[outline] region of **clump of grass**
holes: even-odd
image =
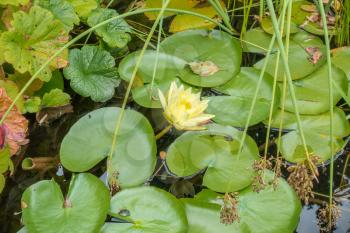
[[[340,47],[342,46],[346,46],[350,45],[350,1],[346,0],[339,4],[339,9],[335,12],[337,12],[336,23],[337,32],[336,34],[335,41],[336,45]]]

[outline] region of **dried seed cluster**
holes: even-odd
[[[317,217],[318,224],[321,232],[330,232],[335,226],[337,221],[340,217],[341,216],[341,212],[339,208],[334,201],[333,201],[332,205],[329,205],[329,203],[322,208],[318,210]],[[330,211],[331,213],[331,219],[329,218],[330,216]]]
[[[314,167],[318,160],[318,158],[319,157],[313,156],[309,162],[305,162],[288,167],[287,169],[290,174],[288,178],[288,183],[293,187],[300,199],[304,201],[306,205],[307,204],[309,203],[309,199],[314,197],[312,190],[314,186],[312,181],[316,178],[311,172],[309,167],[311,166]],[[307,163],[311,163],[310,166]]]
[[[236,193],[226,193],[224,197],[223,203],[220,214],[220,222],[226,225],[232,224],[232,223],[236,221],[239,222],[240,220],[240,218],[238,212],[238,194]]]
[[[263,190],[267,185],[263,178],[264,170],[267,169],[271,169],[272,167],[272,165],[271,161],[264,158],[262,158],[262,159],[254,161],[253,168],[256,173],[256,175],[253,180],[252,185],[253,189],[255,192],[259,192]]]

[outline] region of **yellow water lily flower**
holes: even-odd
[[[206,128],[202,126],[208,122],[215,116],[213,115],[203,113],[208,106],[208,100],[200,100],[200,93],[192,93],[191,88],[185,89],[183,85],[177,86],[176,82],[172,82],[169,90],[166,97],[164,95],[159,89],[158,91],[161,104],[164,110],[164,116],[176,129],[181,130],[202,130]]]

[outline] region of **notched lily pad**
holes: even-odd
[[[294,80],[293,83],[295,93],[298,107],[300,114],[314,114],[312,115],[323,113],[330,109],[329,102],[328,70],[327,64],[326,64],[320,68],[310,75],[305,78],[298,80]],[[347,93],[348,91],[348,81],[346,76],[344,72],[340,69],[333,65],[332,68],[332,79],[342,91],[342,92]],[[294,112],[295,111],[289,89],[287,88],[285,103],[285,108],[287,111]],[[341,92],[336,89],[333,83],[333,107],[342,97]],[[282,89],[282,85],[280,82],[280,86]]]
[[[22,215],[25,226],[28,232],[47,233],[81,232],[92,233],[98,232],[104,223],[109,208],[110,198],[109,192],[103,183],[96,177],[87,173],[74,175],[70,183],[69,190],[66,196],[63,195],[59,185],[53,180],[47,180],[38,182],[27,188],[23,194],[21,203],[22,209]]]
[[[187,221],[185,212],[180,202],[172,195],[158,188],[152,187],[139,187],[137,188],[127,189],[120,192],[111,198],[111,205],[109,213],[112,216],[127,221],[123,223],[114,223],[110,222],[105,224],[101,231],[103,233],[113,233],[117,232],[130,233],[184,233],[187,229]]]
[[[326,54],[325,46],[321,39],[306,32],[300,31],[292,36],[290,41],[288,61],[289,66],[292,78],[294,80],[303,78],[319,69],[325,63],[326,59],[325,53]],[[265,71],[273,77],[276,69],[277,53],[273,53],[270,57]],[[285,73],[282,59],[279,59],[277,76],[279,81],[283,81]],[[265,58],[257,62],[254,66],[255,68],[262,69],[266,58]],[[261,45],[266,46],[265,43]],[[275,48],[277,48],[275,44]]]
[[[152,174],[155,168],[156,156],[156,146],[154,132],[148,120],[141,114],[132,110],[125,110],[118,135],[112,161],[112,171],[118,174],[118,180],[120,187],[125,188],[136,186],[145,182]],[[107,157],[110,151],[115,126],[121,110],[116,107],[108,107],[96,110],[89,113],[77,121],[63,139],[60,150],[60,158],[63,166],[73,172],[82,172],[90,169]]]
[[[233,78],[240,70],[240,66],[242,54],[242,50],[238,40],[226,33],[216,30],[211,31],[203,30],[190,30],[174,34],[167,38],[160,44],[162,51],[182,59],[186,61],[187,65],[194,62],[198,64],[209,61],[215,65],[215,72],[208,72],[212,75],[205,77],[193,71],[190,66],[186,66],[179,74],[181,80],[192,85],[202,87],[213,87],[221,85]]]
[[[194,199],[181,199],[185,206],[189,225],[188,233],[211,233],[215,232],[226,233],[246,233],[250,232],[287,233],[293,233],[299,221],[299,215],[301,211],[301,204],[294,191],[283,178],[279,178],[279,183],[276,191],[270,186],[258,193],[254,192],[251,186],[241,191],[238,197],[238,214],[240,218],[240,222],[235,222],[230,225],[225,225],[220,222],[220,212],[223,201],[223,195],[209,190],[204,190],[197,194]],[[266,170],[264,178],[266,183],[272,180],[274,174]]]
[[[214,121],[220,124],[229,125],[237,127],[244,127],[247,119],[260,75],[260,71],[254,68],[248,67],[242,67],[240,73],[233,79],[221,86],[215,88],[215,90],[227,95],[221,96],[215,96],[209,97],[209,104],[207,112],[215,115]],[[260,89],[258,93],[256,104],[254,108],[251,120],[250,125],[256,124],[264,120],[268,117],[272,100],[273,86],[273,78],[269,75],[265,73],[263,77]],[[277,86],[274,105],[274,109],[278,109],[280,92]]]
[[[161,104],[158,95],[158,89],[164,92],[167,92],[170,86],[171,82],[176,81],[180,84],[180,80],[177,77],[186,64],[184,60],[175,56],[160,52],[160,53],[150,50],[146,50],[135,78],[132,94],[135,101],[142,106],[150,108],[161,108]],[[121,61],[118,68],[120,76],[122,79],[128,82],[131,80],[133,71],[140,55],[139,51],[130,54]],[[152,82],[155,65],[156,67],[153,83]]]
[[[211,124],[206,131],[188,132],[177,138],[170,146],[167,152],[166,163],[170,171],[177,176],[184,177],[193,175],[205,169],[206,169],[203,180],[203,184],[209,188],[218,192],[229,192],[239,190],[247,186],[251,183],[254,173],[252,167],[253,163],[258,157],[258,150],[254,141],[249,137],[247,137],[239,157],[238,156],[238,151],[240,144],[241,132],[231,127]]]
[[[325,162],[326,160],[330,159],[332,155],[330,151],[329,140],[330,142],[329,127],[330,112],[317,115],[300,115],[306,142],[310,154],[319,158],[319,163]],[[306,158],[305,152],[297,125],[297,121],[294,113],[284,112],[283,117],[283,130],[291,130],[291,131],[282,136],[280,150],[283,156],[287,161],[296,163],[304,161]],[[334,108],[333,123],[333,135],[332,139],[334,147],[334,154],[340,151],[344,143],[343,137],[350,135],[350,127],[344,112],[338,108]],[[279,109],[274,115],[271,124],[272,128],[279,128],[280,122],[282,119],[282,113]]]

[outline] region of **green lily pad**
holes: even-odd
[[[252,166],[254,162],[258,157],[259,152],[255,143],[250,137],[247,137],[239,157],[238,154],[242,132],[228,126],[222,126],[214,124],[210,124],[207,131],[189,132],[185,133],[176,139],[170,146],[167,152],[166,163],[170,171],[174,174],[181,177],[194,175],[204,169],[206,169],[203,180],[203,184],[209,188],[218,192],[229,192],[239,190],[249,185],[252,181],[254,174]]]
[[[247,119],[260,74],[260,71],[250,67],[242,67],[240,73],[234,78],[225,84],[214,89],[216,90],[227,95],[228,96],[215,96],[209,97],[209,104],[207,112],[216,116],[212,119],[219,124],[229,125],[237,127],[244,127]],[[250,125],[256,124],[264,120],[268,117],[272,100],[273,78],[266,73],[263,78],[251,119]],[[278,86],[277,89],[274,105],[275,110],[279,105],[279,100],[280,92]]]
[[[34,184],[25,190],[22,197],[22,217],[27,230],[30,232],[47,233],[79,232],[92,233],[98,232],[104,223],[109,207],[110,196],[108,190],[103,183],[96,177],[87,173],[74,175],[70,183],[68,194],[64,197],[60,188],[59,184],[52,180],[41,181]]]
[[[262,28],[258,27],[250,30],[244,33],[242,40],[242,47],[244,52],[257,53],[266,54],[269,47],[270,42],[272,38],[270,34],[266,33]],[[272,51],[274,54],[277,50],[277,47],[275,46]]]
[[[189,65],[186,66],[185,69],[180,72],[179,76],[181,80],[192,85],[202,87],[213,87],[221,85],[225,83],[234,77],[239,73],[242,56],[242,50],[238,40],[226,33],[216,30],[209,31],[205,30],[190,30],[178,33],[177,33],[163,40],[160,45],[163,52],[173,55],[186,61],[187,64],[194,62],[204,62],[211,61],[219,70],[208,76],[202,76],[192,71]]]
[[[60,158],[63,166],[73,172],[81,172],[89,170],[108,156],[111,147],[114,130],[120,112],[120,108],[114,107],[108,107],[93,111],[78,120],[71,128],[64,138],[60,150]],[[145,182],[152,174],[154,170],[156,161],[156,146],[154,132],[148,120],[141,114],[132,110],[125,110],[124,115],[119,132],[117,136],[117,141],[113,156],[112,163],[113,172],[119,173],[118,178],[119,183],[122,188],[126,188],[136,186]]]
[[[347,76],[348,80],[349,83],[350,81],[350,68],[349,64],[350,54],[350,45],[349,47],[345,47],[337,48],[332,50],[332,64],[343,70]],[[350,87],[348,91],[348,96],[350,96]]]
[[[260,19],[261,28],[267,33],[273,35],[274,33],[273,25],[270,17],[262,17],[261,21]],[[293,34],[298,32],[299,30],[296,24],[292,23],[291,22],[290,29],[290,34]],[[287,22],[285,21],[284,29],[283,32],[283,36],[287,35],[286,34],[287,26]]]
[[[85,97],[90,96],[93,101],[100,102],[104,102],[112,98],[115,92],[115,87],[117,87],[120,82],[117,69],[115,67],[115,60],[110,54],[110,53],[96,46],[84,46],[81,50],[75,49],[70,50],[69,57],[69,65],[64,70],[64,77],[71,80],[70,84],[73,90]]]
[[[322,27],[320,23],[308,20],[308,17],[312,17],[313,12],[306,11],[305,9],[307,8],[311,8],[311,7],[316,9],[315,13],[319,12],[316,6],[308,1],[304,0],[297,0],[293,2],[292,9],[292,14],[291,18],[292,22],[298,25],[299,27],[308,32],[317,35],[324,35],[323,26]],[[336,30],[335,32],[334,28],[328,27],[328,31],[329,35],[335,35]]]
[[[111,205],[109,214],[114,217],[128,221],[125,223],[106,223],[100,233],[113,233],[117,232],[130,233],[185,233],[187,229],[187,221],[185,212],[180,202],[172,195],[158,188],[152,187],[139,187],[137,188],[127,189],[120,192],[111,198]]]
[[[329,143],[331,136],[330,138],[329,130],[330,112],[317,115],[300,115],[302,125],[305,138],[309,153],[320,158],[319,163],[323,162],[331,158],[330,147]],[[292,131],[282,136],[280,150],[284,158],[289,161],[295,163],[304,161],[306,157],[303,145],[300,136],[295,115],[294,113],[284,112],[283,117],[283,130],[292,130]],[[343,137],[344,137],[350,134],[350,127],[348,121],[344,112],[338,108],[334,108],[333,123],[333,135],[332,139],[334,147],[334,153],[335,153],[341,150],[344,144]],[[279,109],[274,115],[271,124],[272,128],[279,128],[282,115],[282,113]]]
[[[320,68],[310,75],[303,79],[293,81],[294,90],[296,95],[297,103],[300,114],[319,114],[330,110],[329,101],[328,72],[328,67],[326,63],[325,65]],[[348,81],[346,76],[344,72],[340,69],[333,65],[332,68],[332,78],[335,83],[341,88],[343,92],[348,93]],[[292,100],[289,89],[287,88],[285,103],[285,108],[287,111],[294,112],[294,108]],[[335,105],[342,97],[340,92],[333,86],[333,105]],[[281,89],[283,84],[280,84]]]
[[[97,35],[101,36],[104,41],[111,47],[117,47],[121,48],[126,46],[129,41],[131,40],[131,36],[128,34],[131,32],[131,28],[123,18],[115,20],[96,29],[95,31]],[[102,8],[97,8],[91,12],[87,21],[88,25],[92,27],[104,21],[119,15],[116,11],[112,9]]]
[[[301,31],[302,32],[297,33],[292,36],[290,41],[288,61],[289,66],[292,78],[294,80],[303,78],[319,69],[325,63],[326,59],[326,53],[325,46],[320,38]],[[273,53],[270,57],[266,69],[267,73],[274,77],[276,66],[277,57],[277,53]],[[283,81],[284,75],[285,73],[283,63],[281,57],[280,57],[278,65],[278,71],[277,73],[278,81]],[[262,69],[266,58],[265,58],[257,62],[254,66],[255,68]]]
[[[74,25],[78,25],[80,21],[78,16],[77,15],[74,10],[74,8],[70,3],[65,0],[35,0],[35,4],[40,6],[48,10],[59,20],[63,23],[67,31],[69,31],[73,29]]]
[[[157,51],[147,50],[146,51],[143,57],[134,81],[134,86],[132,90],[132,94],[135,102],[142,106],[150,108],[161,108],[161,104],[158,95],[158,88],[165,93],[167,92],[170,86],[171,82],[175,81],[181,83],[177,77],[179,73],[184,67],[186,63],[183,59],[163,53],[158,53],[158,63],[157,60]],[[140,55],[140,51],[138,51],[130,54],[121,61],[118,70],[121,78],[128,82],[131,80],[133,71]],[[156,73],[153,84],[152,86],[152,80],[155,64],[157,64]]]
[[[198,194],[194,199],[182,199],[185,206],[189,225],[188,233],[210,233],[214,232],[227,233],[249,233],[253,232],[284,233],[293,233],[299,221],[299,217],[301,210],[301,204],[294,191],[283,178],[279,178],[279,183],[276,191],[270,186],[258,193],[254,192],[251,186],[239,193],[238,200],[238,214],[240,217],[240,222],[235,222],[230,225],[225,225],[220,222],[220,212],[223,196],[212,191],[208,190],[204,190]],[[264,178],[267,184],[274,177],[272,172],[266,171]]]
[[[66,44],[69,38],[63,24],[59,20],[55,19],[51,12],[38,6],[33,6],[28,13],[21,11],[17,11],[13,16],[14,20],[12,22],[13,29],[2,33],[0,39],[0,46],[5,58],[6,62],[11,63],[18,72],[23,73],[28,72],[32,75],[53,55]],[[51,77],[51,70],[65,67],[67,63],[66,57],[69,50],[65,50],[50,63],[38,76],[42,81],[49,81]]]

